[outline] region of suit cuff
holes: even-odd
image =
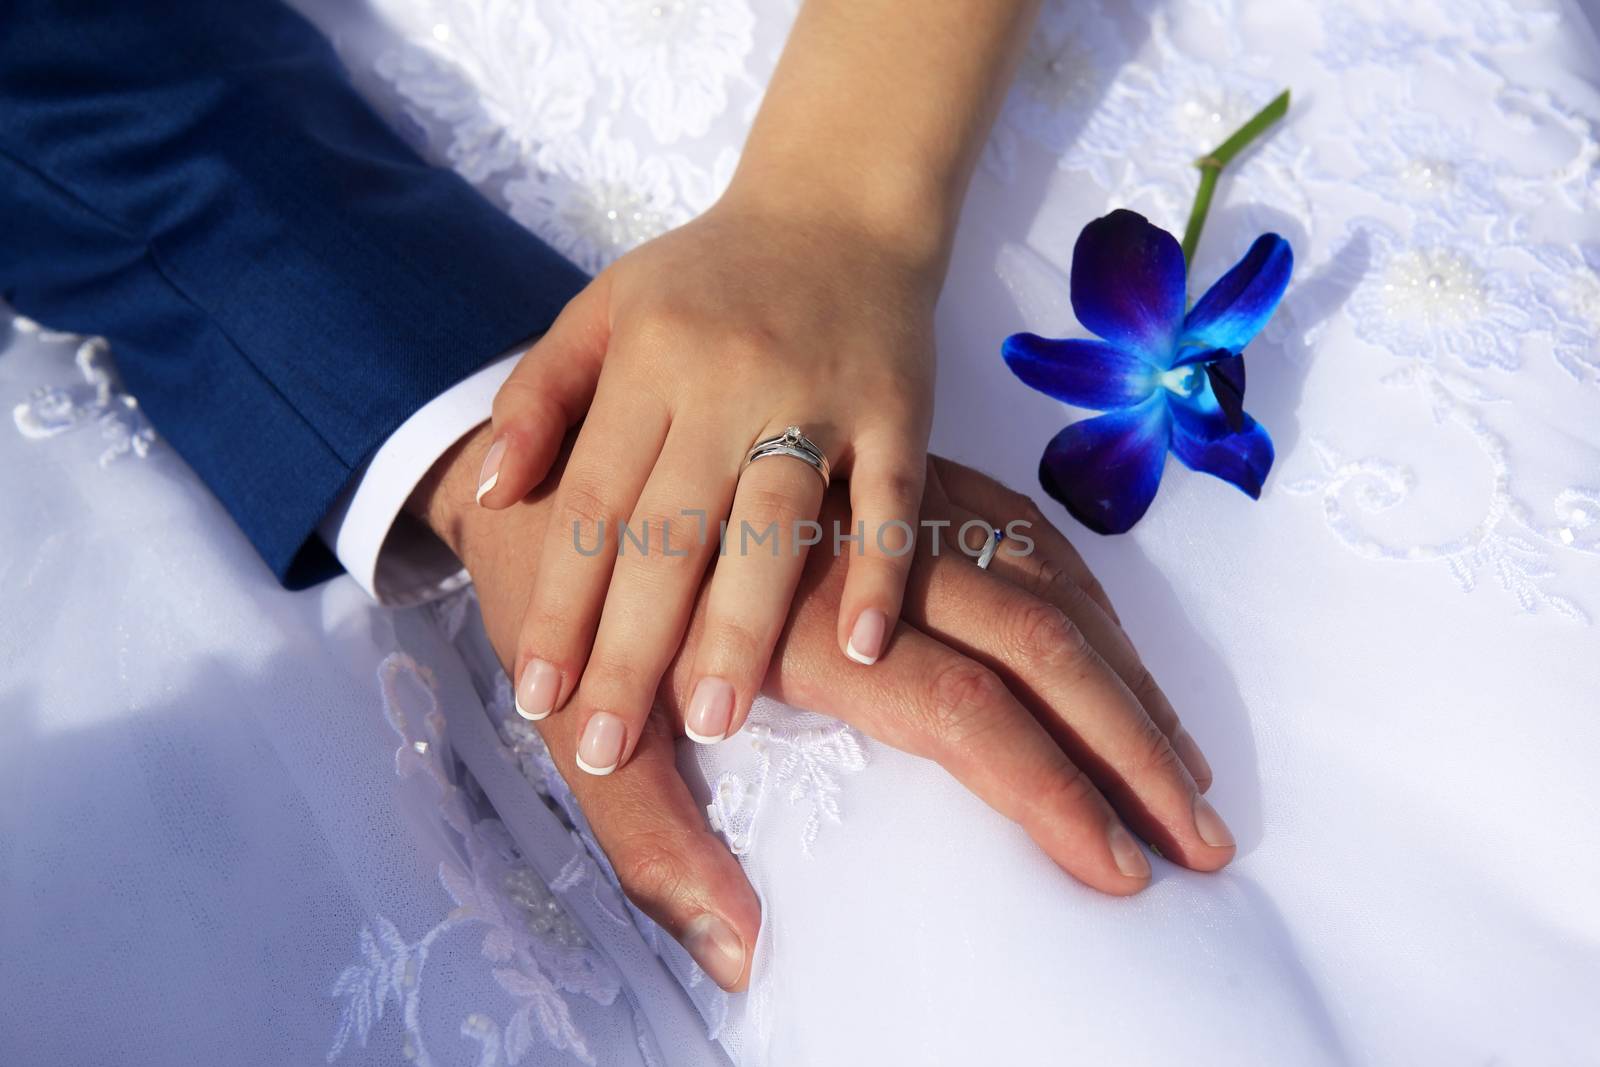
[[[319,534],[348,572],[368,594],[385,606],[402,607],[426,602],[461,588],[470,580],[458,559],[423,523],[403,510],[408,498],[437,460],[456,442],[490,417],[494,397],[526,347],[522,346],[495,360],[433,399],[403,422],[364,466],[319,526]]]

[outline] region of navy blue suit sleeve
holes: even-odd
[[[411,413],[490,359],[540,332],[588,279],[450,172],[427,165],[355,95],[328,43],[301,17],[274,0],[0,0],[0,293],[14,308],[53,327],[110,338],[124,380],[162,434],[212,489],[284,584],[300,588],[336,573],[337,564],[314,530],[359,467]]]

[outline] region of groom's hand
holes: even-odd
[[[1149,863],[1121,820],[1172,860],[1197,870],[1216,870],[1234,855],[1231,835],[1202,795],[1212,773],[1106,606],[1103,594],[1071,546],[1025,499],[977,473],[936,458],[930,465],[924,516],[960,526],[978,518],[998,524],[1024,518],[1035,549],[1026,555],[1001,551],[986,573],[946,538],[937,559],[924,543],[912,572],[906,615],[891,652],[870,671],[839,659],[833,638],[846,561],[830,552],[813,552],[763,691],[779,699],[835,716],[888,744],[937,761],[994,808],[1021,824],[1054,861],[1091,887],[1117,895],[1136,892],[1149,882]],[[759,905],[737,862],[709,827],[675,767],[673,741],[681,726],[704,616],[703,593],[684,645],[666,677],[636,757],[610,777],[571,775],[570,785],[629,897],[686,946],[709,974],[727,989],[743,988],[760,922]],[[535,494],[505,511],[475,507],[476,476],[490,433],[480,428],[443,456],[410,505],[460,557],[476,581],[487,629],[503,667],[516,662],[518,629],[536,576],[531,563],[549,516],[556,471]],[[537,724],[559,767],[569,767],[578,742],[574,717],[553,716]],[[823,511],[823,525],[848,514],[846,491],[838,488]]]

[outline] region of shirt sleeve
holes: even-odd
[[[319,535],[345,569],[367,593],[384,605],[399,607],[425,602],[460,588],[469,580],[459,560],[425,525],[404,511],[404,505],[418,484],[444,452],[490,416],[494,396],[521,356],[521,348],[483,367],[412,414],[381,446],[320,525]]]

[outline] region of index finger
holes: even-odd
[[[577,716],[554,716],[536,725],[629,899],[681,943],[712,980],[729,991],[740,991],[748,984],[752,954],[761,922],[760,904],[743,871],[722,840],[707,825],[700,808],[676,768],[674,739],[659,715],[650,716],[631,759],[605,779],[566,770],[575,765],[579,724]]]

